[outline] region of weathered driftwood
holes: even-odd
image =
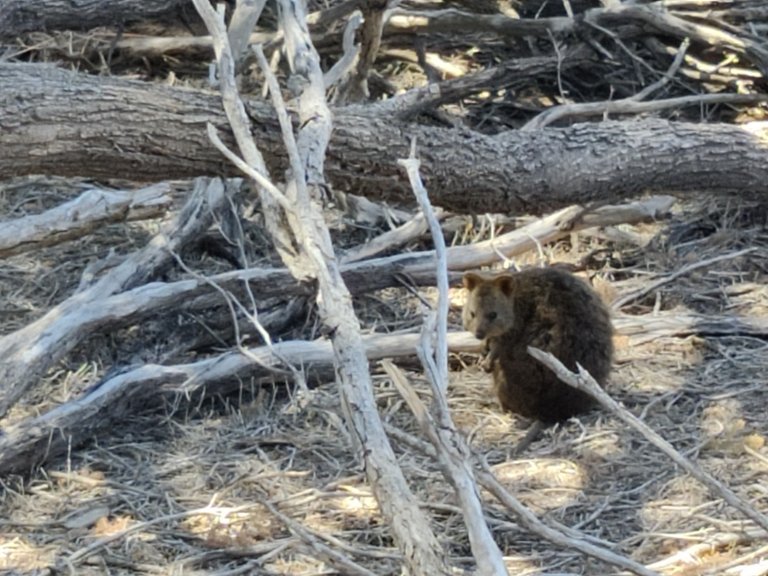
[[[59,359],[96,331],[113,330],[163,312],[200,309],[223,304],[221,294],[211,288],[215,284],[246,300],[243,283],[247,281],[252,292],[262,299],[280,296],[310,295],[314,289],[309,284],[297,282],[286,269],[249,269],[224,273],[205,279],[191,279],[169,283],[155,282],[120,291],[120,281],[111,278],[124,274],[123,269],[145,269],[139,264],[145,252],[139,252],[135,257],[112,271],[99,281],[100,289],[93,288],[85,293],[79,292],[55,307],[39,320],[15,332],[0,338],[0,353],[4,359],[0,366],[0,405],[6,410]],[[583,228],[625,222],[634,222],[659,215],[671,206],[672,198],[659,197],[625,206],[605,206],[592,213],[582,213],[577,209],[566,209],[490,241],[450,248],[447,255],[449,269],[459,271],[496,262],[503,256],[510,257]],[[419,285],[434,284],[435,274],[433,251],[400,255],[344,265],[341,270],[345,282],[353,294],[399,285],[404,277]],[[26,354],[21,353],[25,346],[31,351]],[[209,217],[209,211],[204,210],[202,216]]]
[[[166,184],[161,183],[136,191],[119,191],[96,189],[89,189],[78,197],[62,205],[37,215],[28,216],[0,223],[0,258],[31,251],[88,235],[101,226],[109,223],[157,217],[163,214],[173,201],[168,194],[170,187]]]
[[[334,110],[334,128],[325,165],[329,183],[337,189],[378,198],[412,203],[406,183],[397,168],[396,159],[408,156],[409,137],[418,139],[423,176],[434,204],[459,212],[511,212],[540,213],[575,203],[616,200],[648,192],[668,191],[753,194],[764,197],[768,191],[768,154],[761,137],[764,127],[681,123],[647,119],[631,122],[606,122],[545,129],[534,133],[508,132],[493,136],[399,122],[391,114],[381,115],[375,105]],[[41,65],[0,64],[0,84],[5,105],[0,110],[0,123],[7,127],[0,134],[0,178],[35,173],[163,181],[172,178],[235,172],[208,141],[205,126],[210,121],[222,135],[226,144],[233,145],[228,125],[215,94],[106,77],[95,78]],[[286,160],[273,112],[260,101],[247,104],[255,138],[261,147],[271,173],[283,173]],[[97,126],[91,121],[97,108],[100,120]]]
[[[15,403],[34,382],[44,374],[51,365],[87,337],[93,327],[103,323],[105,310],[98,305],[111,296],[144,284],[154,274],[168,264],[173,254],[192,238],[196,238],[212,224],[215,211],[225,205],[224,185],[219,179],[208,182],[200,180],[197,184],[184,209],[142,250],[134,254],[91,286],[49,310],[45,315],[21,329],[3,337],[0,342],[0,418]]]

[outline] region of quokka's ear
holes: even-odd
[[[483,281],[482,277],[476,273],[468,272],[463,275],[462,280],[463,285],[467,290],[471,291],[475,289],[477,285]]]
[[[503,275],[494,279],[494,283],[499,290],[506,296],[511,296],[514,289],[514,278],[510,275]]]

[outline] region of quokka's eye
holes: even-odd
[[[487,318],[492,321],[496,319],[498,315],[497,314],[496,312],[491,312],[487,314]]]
[[[474,311],[470,311],[470,318],[473,319],[476,317],[476,313]]]

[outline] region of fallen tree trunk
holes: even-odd
[[[751,193],[763,197],[768,191],[768,153],[762,141],[763,125],[751,125],[751,130],[732,125],[679,123],[660,120],[579,124],[566,128],[548,128],[530,133],[515,131],[492,136],[396,121],[390,112],[382,115],[376,105],[335,109],[334,129],[325,166],[328,178],[334,188],[385,200],[412,203],[409,187],[396,165],[397,158],[407,157],[411,138],[418,140],[424,178],[434,204],[461,213],[495,212],[540,213],[575,203],[616,200],[648,192],[678,192]],[[40,65],[0,64],[0,83],[5,104],[0,110],[0,123],[5,127],[0,136],[0,178],[37,173],[56,175],[158,181],[209,174],[234,174],[234,170],[208,141],[205,125],[212,122],[228,145],[234,145],[216,94],[111,78],[96,78]],[[259,101],[248,104],[255,132],[271,173],[280,173],[287,167],[278,125],[272,111]]]
[[[68,0],[0,0],[0,37],[10,39],[29,31],[62,29],[83,30],[99,26],[120,26],[133,22],[175,15],[188,4],[187,0],[143,0],[139,2],[132,0],[108,0],[81,2],[72,2]],[[186,10],[193,15],[194,11]]]

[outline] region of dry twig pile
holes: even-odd
[[[0,342],[0,469],[3,484],[0,567],[20,571],[246,573],[442,574],[466,568],[482,573],[762,574],[765,533],[765,340],[768,329],[766,202],[768,154],[762,141],[766,94],[768,8],[754,0],[654,2],[406,2],[340,1],[306,14],[300,2],[239,1],[218,12],[206,1],[113,3],[118,31],[102,15],[44,0],[24,4],[0,0],[0,27],[9,58],[0,65],[3,88],[0,176],[0,290],[6,307]],[[480,344],[458,330],[459,296],[448,289],[460,271],[510,262],[529,265],[568,261],[614,304],[619,357],[605,409],[548,431],[523,458],[511,456],[525,424],[498,411],[474,359]],[[44,62],[74,62],[81,71],[55,70]]]

